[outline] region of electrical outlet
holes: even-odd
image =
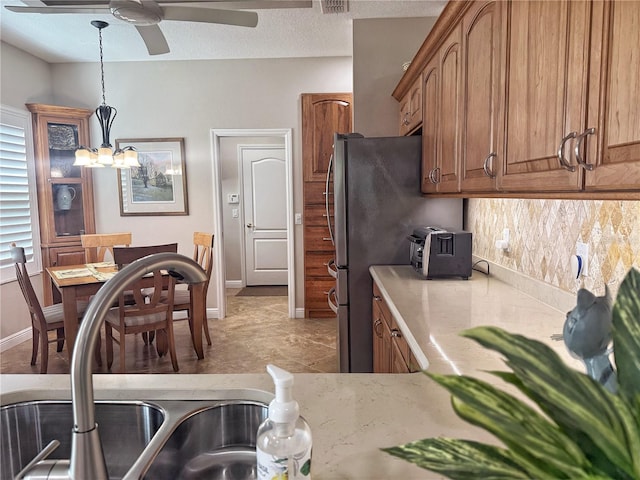
[[[576,247],[576,255],[581,257],[582,261],[582,265],[581,274],[583,276],[588,276],[589,256],[589,245],[581,242],[577,242]]]

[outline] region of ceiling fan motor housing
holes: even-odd
[[[140,26],[148,26],[157,24],[163,19],[162,11],[158,4],[153,1],[146,1],[142,0],[139,2],[135,0],[112,0],[109,5],[110,10],[115,17],[128,23]]]

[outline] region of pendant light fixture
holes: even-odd
[[[117,109],[106,104],[105,89],[103,56],[102,29],[106,28],[109,24],[103,21],[95,20],[90,23],[99,30],[100,63],[101,73],[102,103],[95,111],[96,116],[100,124],[102,135],[102,144],[98,149],[81,146],[75,151],[75,166],[82,166],[100,168],[110,165],[114,168],[122,168],[139,167],[138,156],[134,148],[129,146],[122,149],[118,149],[114,151],[110,141],[110,133],[113,122],[117,114]]]

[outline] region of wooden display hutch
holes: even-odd
[[[84,263],[85,259],[80,237],[83,233],[95,233],[95,225],[92,178],[90,169],[73,166],[77,146],[90,146],[89,119],[94,112],[90,110],[40,104],[25,104],[32,114],[33,124],[40,236],[43,267],[70,265]],[[43,288],[44,304],[49,305],[60,302],[60,298],[47,274],[43,272]]]

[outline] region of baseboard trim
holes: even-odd
[[[242,280],[226,280],[225,283],[225,287],[228,288],[239,289],[244,287],[245,286]]]
[[[305,318],[305,309],[303,308],[296,308],[295,311],[295,318]]]
[[[31,328],[28,328],[8,336],[0,339],[0,353],[1,353],[26,341],[31,340],[32,336],[32,332]]]

